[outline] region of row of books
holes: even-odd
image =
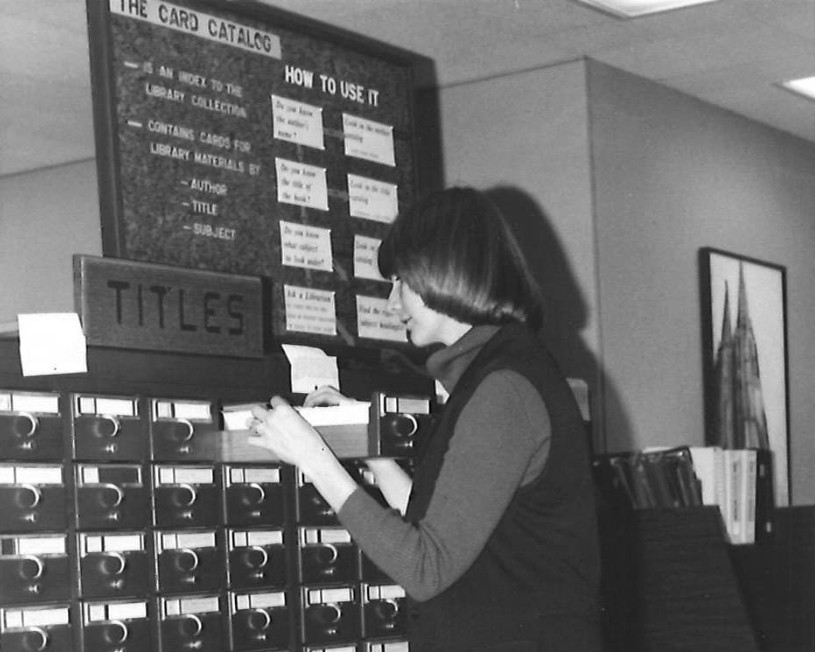
[[[673,448],[653,449],[596,456],[593,461],[593,473],[602,498],[609,506],[639,509],[719,506],[729,542],[735,544],[753,543],[772,533],[773,486],[772,477],[772,452],[764,449],[725,449],[715,446],[701,447],[683,446]]]

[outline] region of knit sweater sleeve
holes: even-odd
[[[504,512],[515,491],[531,476],[537,476],[544,465],[550,442],[550,420],[541,398],[527,379],[513,371],[503,370],[489,374],[474,393],[461,413],[425,516],[417,525],[405,521],[397,511],[385,509],[361,489],[356,490],[337,515],[362,550],[414,599],[427,600],[442,592],[464,573],[480,553]]]

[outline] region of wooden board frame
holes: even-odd
[[[73,259],[75,306],[82,318],[83,330],[89,345],[146,350],[193,353],[248,358],[262,358],[264,351],[263,332],[264,296],[261,278],[188,269],[179,267],[76,254]]]
[[[375,261],[375,242],[383,237],[393,213],[411,201],[418,191],[414,123],[414,70],[423,57],[257,2],[216,0],[87,0],[103,252],[105,256],[227,273],[264,276],[270,279],[271,323],[267,325],[271,340],[342,347],[409,348],[401,332],[390,339],[388,316],[378,314],[390,285],[371,276],[359,259]],[[309,196],[283,193],[282,184],[303,175],[317,175]],[[323,325],[308,313],[323,301],[333,303],[336,322]],[[281,126],[287,111],[306,111],[305,121]],[[298,248],[308,251],[310,238],[318,242],[316,256],[298,256]],[[355,151],[347,149],[354,136],[365,141]],[[283,229],[298,231],[284,242]],[[375,205],[366,215],[365,201]]]

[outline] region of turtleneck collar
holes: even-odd
[[[484,345],[501,327],[494,325],[482,325],[472,327],[454,343],[431,354],[426,361],[426,367],[431,376],[440,382],[448,393],[452,393],[456,385],[463,374]]]

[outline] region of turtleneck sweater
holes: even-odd
[[[545,466],[550,442],[549,416],[539,394],[528,380],[514,371],[500,370],[489,374],[474,393],[461,413],[442,466],[431,501],[423,518],[415,525],[405,520],[398,511],[384,508],[361,488],[353,492],[338,514],[339,520],[348,530],[360,548],[413,598],[420,601],[436,596],[458,579],[478,556],[516,491],[536,478]],[[453,344],[432,354],[427,361],[428,371],[451,393],[469,365],[498,328],[493,326],[478,326],[472,328]]]

